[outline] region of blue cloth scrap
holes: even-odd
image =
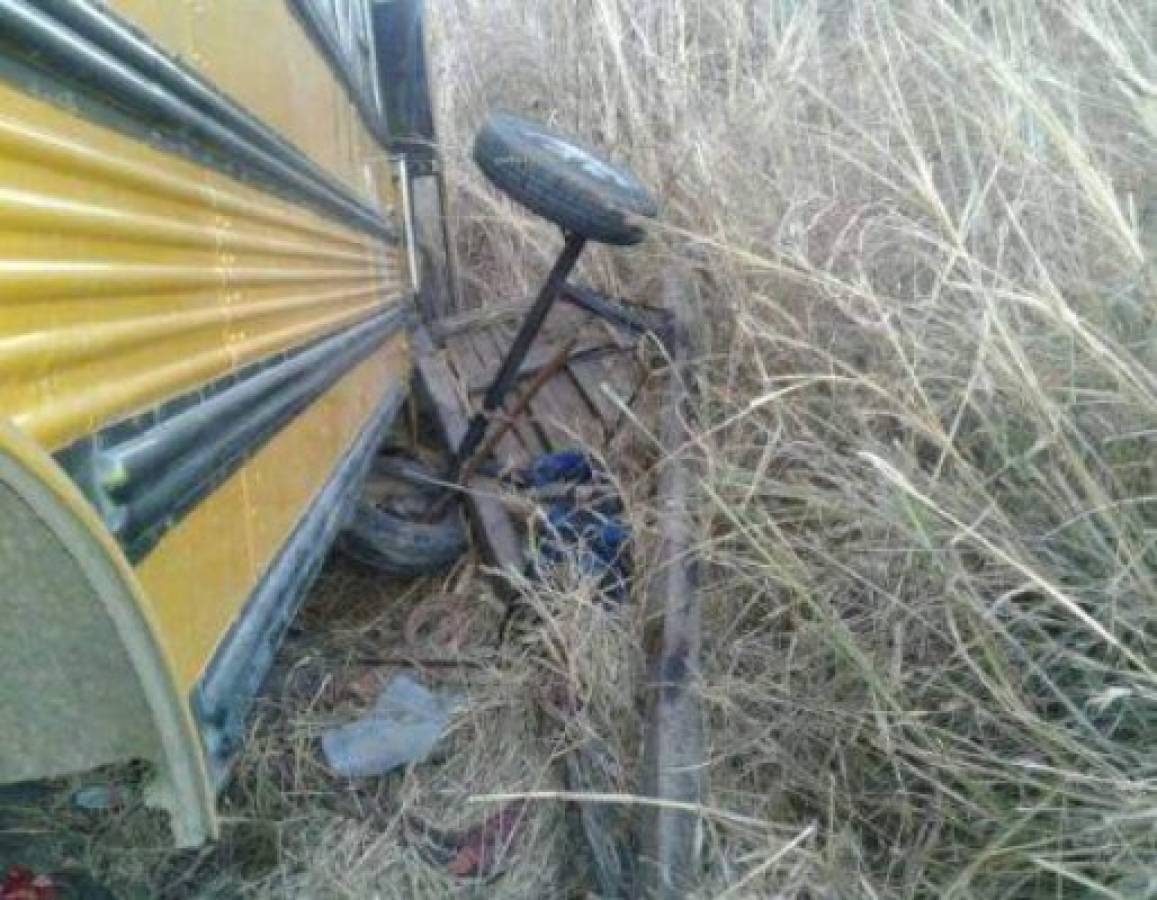
[[[541,579],[552,569],[571,561],[577,564],[579,571],[596,579],[602,596],[608,603],[623,603],[629,595],[631,530],[622,518],[624,504],[607,483],[607,494],[586,505],[579,505],[573,496],[553,500],[545,512],[546,526],[536,548],[537,553],[530,563],[530,576]],[[576,449],[538,457],[524,473],[525,483],[540,488],[558,484],[591,484],[600,473],[587,455]]]
[[[528,487],[541,488],[556,484],[585,484],[593,481],[595,469],[588,455],[578,450],[566,450],[537,457],[524,473],[524,480]]]

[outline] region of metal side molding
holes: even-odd
[[[371,460],[404,400],[404,389],[400,385],[388,395],[304,517],[215,654],[203,679],[194,690],[192,703],[215,781],[222,786],[231,763],[244,735],[246,718],[256,695],[272,665],[275,652],[320,568],[333,542],[355,504]]]
[[[396,306],[303,349],[229,377],[220,387],[209,386],[200,396],[173,405],[171,413],[157,415],[149,425],[126,434],[117,428],[63,455],[61,460],[99,511],[131,561],[139,562],[182,517],[232,474],[280,430],[385,341],[408,325],[413,315],[408,306]]]

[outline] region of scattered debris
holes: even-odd
[[[425,760],[443,735],[455,710],[461,705],[461,697],[455,694],[432,692],[407,673],[401,672],[385,683],[374,707],[366,716],[352,723],[331,729],[322,736],[322,746],[327,763],[334,772],[345,777],[362,777],[382,775],[402,766]]]
[[[84,812],[95,813],[105,813],[121,807],[124,802],[123,792],[117,785],[109,783],[93,783],[81,787],[74,791],[71,797],[72,804],[75,808]]]
[[[602,599],[615,604],[625,602],[629,593],[631,532],[623,517],[623,503],[610,480],[584,452],[577,450],[568,450],[537,457],[523,475],[524,484],[542,498],[549,498],[540,525],[530,569],[531,577],[542,578],[554,568],[565,565],[575,565],[582,574],[593,577],[599,587]]]
[[[542,506],[535,523],[528,574],[535,580],[547,579],[555,569],[573,569],[597,584],[596,602],[612,610],[622,607],[629,600],[631,572],[631,531],[624,514],[624,505],[611,478],[590,455],[580,450],[566,450],[539,456],[517,474],[520,486]],[[622,773],[607,745],[597,734],[584,733],[579,740],[568,732],[582,711],[582,702],[570,684],[561,679],[548,683],[541,699],[543,710],[560,725],[566,749],[561,755],[564,784],[573,793],[613,793],[622,789]],[[620,810],[607,806],[580,804],[570,810],[577,841],[585,843],[588,853],[575,855],[576,862],[582,859],[582,876],[605,899],[630,897],[634,877],[633,858]]]
[[[525,803],[516,801],[502,807],[480,823],[462,831],[444,831],[436,829],[411,816],[407,819],[409,827],[421,836],[421,841],[415,843],[421,853],[432,864],[444,868],[452,875],[459,878],[487,880],[499,876],[512,857],[512,851],[527,822]]]
[[[524,473],[523,479],[527,487],[540,488],[559,483],[588,483],[594,478],[595,468],[588,455],[579,450],[570,449],[543,455],[536,458]]]
[[[341,685],[338,695],[339,699],[348,699],[360,705],[367,705],[375,702],[388,678],[390,670],[382,667],[375,667],[366,669],[355,675]]]
[[[8,871],[0,888],[0,900],[58,900],[59,895],[55,883],[49,875],[37,875],[24,866],[13,866]]]
[[[630,896],[635,877],[633,858],[625,830],[622,809],[611,804],[580,803],[573,806],[582,838],[587,846],[590,856],[588,879],[597,889],[598,897],[613,900]],[[621,792],[622,786],[620,769],[607,745],[595,735],[564,756],[564,783],[568,792],[575,794],[600,794]]]
[[[447,867],[450,873],[460,878],[488,878],[498,873],[504,860],[509,859],[511,846],[523,828],[527,817],[522,803],[514,803],[504,807],[477,826],[465,832],[458,844],[458,851]]]
[[[479,604],[477,598],[448,594],[444,594],[431,597],[415,605],[403,623],[403,637],[406,645],[412,649],[430,645],[447,654],[447,659],[458,653],[468,644],[472,629],[476,626]]]

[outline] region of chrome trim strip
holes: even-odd
[[[114,426],[57,456],[95,506],[132,563],[140,562],[172,528],[299,414],[388,339],[413,323],[411,306],[398,305],[298,351],[250,367],[169,404],[172,413],[155,415],[149,424],[126,433],[124,426]]]
[[[421,296],[422,284],[422,273],[418,261],[411,184],[407,157],[403,155],[395,158],[398,171],[396,175],[401,197],[403,228],[411,286],[414,296]]]

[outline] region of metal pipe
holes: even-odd
[[[648,310],[645,315],[625,302],[602,293],[591,288],[579,285],[566,284],[560,295],[561,300],[600,318],[612,325],[637,336],[654,333],[665,346],[669,342],[670,319],[665,310]]]
[[[523,321],[517,334],[484,398],[482,408],[471,420],[464,436],[452,459],[446,480],[456,483],[464,464],[474,453],[484,438],[491,416],[501,407],[506,395],[517,380],[519,371],[534,340],[537,336],[549,312],[575,266],[586,244],[586,238],[576,234],[567,234],[565,244],[538,296]]]
[[[411,286],[416,299],[423,288],[422,277],[417,254],[413,204],[408,163],[405,154],[396,157],[398,183],[402,208],[403,228]]]
[[[440,155],[436,161],[436,170],[435,175],[438,194],[439,216],[443,244],[445,248],[445,277],[448,287],[451,313],[459,313],[462,309],[461,286],[456,243],[452,238],[449,220],[449,201]]]
[[[252,413],[254,408],[271,397],[298,388],[314,375],[331,371],[342,374],[358,362],[364,349],[374,347],[402,328],[407,319],[406,311],[398,306],[326,339],[286,360],[250,377],[166,421],[161,422],[129,441],[100,451],[97,457],[97,468],[100,487],[117,498],[133,494],[174,468],[180,458],[208,444]]]

